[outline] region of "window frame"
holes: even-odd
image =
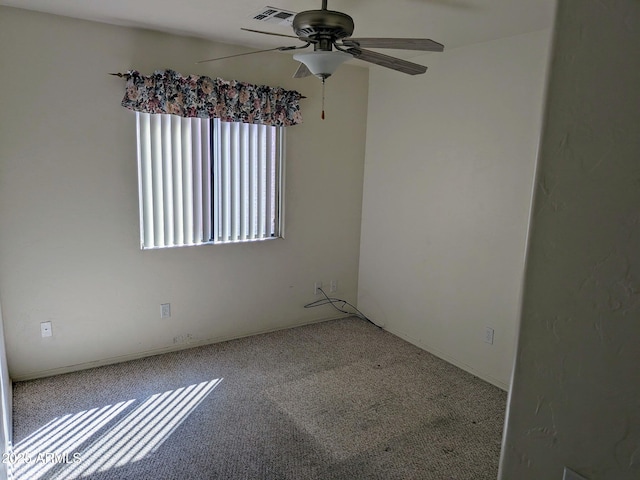
[[[164,226],[168,218],[175,222],[172,205],[170,214],[163,211],[159,216],[148,203],[158,202],[157,193],[160,183],[166,191],[167,186],[174,183],[174,170],[168,174],[171,178],[167,179],[164,170],[160,174],[155,170],[165,168],[167,160],[159,153],[158,145],[163,145],[163,135],[157,131],[153,134],[150,126],[148,144],[142,147],[141,116],[148,115],[149,126],[153,120],[152,116],[160,117],[157,122],[171,121],[173,115],[136,112],[136,135],[137,147],[140,236],[140,250],[149,250],[207,245],[250,243],[284,238],[284,209],[286,142],[285,127],[279,126],[244,124],[237,122],[227,122],[243,129],[257,127],[258,132],[271,129],[273,140],[263,145],[270,159],[262,159],[266,177],[268,171],[273,170],[271,182],[266,182],[263,194],[271,199],[271,210],[257,221],[266,228],[254,230],[254,234],[247,237],[246,228],[242,239],[236,234],[242,229],[234,223],[231,232],[228,227],[229,218],[222,218],[222,201],[220,189],[222,169],[232,170],[231,163],[243,162],[256,170],[259,162],[253,155],[255,148],[240,159],[228,156],[220,158],[222,146],[221,129],[215,125],[221,125],[220,119],[199,119],[201,129],[206,121],[208,141],[208,161],[200,156],[202,152],[190,156],[188,173],[191,177],[192,186],[200,183],[205,186],[205,170],[202,166],[202,162],[208,162],[209,171],[206,175],[210,204],[206,205],[205,194],[198,197],[198,212],[206,211],[210,215],[202,217],[201,231],[195,229],[196,233],[201,233],[201,238],[192,238],[192,241],[176,241],[174,231],[170,241],[166,241],[165,227],[171,229],[174,225]],[[240,194],[233,190],[237,187],[238,175],[247,175],[240,170],[234,174],[234,186],[227,182],[226,187],[237,200]],[[196,213],[194,208],[190,219],[182,219],[178,229],[193,228],[193,219]],[[155,233],[148,235],[144,231],[149,228],[163,230],[162,241],[157,241]],[[240,207],[248,200],[246,194],[234,208],[247,212]],[[189,144],[190,149],[198,142],[191,136]],[[261,200],[249,196],[249,201],[255,203]],[[238,211],[234,210],[235,218],[232,223],[238,220]],[[160,216],[160,226],[156,226],[154,222]],[[221,228],[221,222],[227,222],[227,228]],[[200,176],[194,175],[193,170],[200,170]],[[160,175],[160,181],[156,176],[152,181],[150,175]],[[240,214],[242,223],[249,221]],[[150,144],[156,143],[155,153]],[[186,194],[180,190],[182,200]],[[182,121],[194,119],[178,118]],[[205,146],[203,141],[199,148]],[[178,182],[184,181],[181,176]],[[162,210],[166,205],[158,207]],[[149,214],[154,217],[149,220]],[[267,224],[272,226],[266,229]]]

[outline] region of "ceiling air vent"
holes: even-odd
[[[282,9],[269,6],[266,6],[258,12],[252,16],[253,19],[259,21],[274,24],[286,26],[291,26],[296,13]]]

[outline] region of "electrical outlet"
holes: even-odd
[[[43,338],[52,336],[52,324],[49,320],[48,322],[41,322],[41,335]]]
[[[337,280],[331,280],[330,283],[330,292],[333,293],[337,292],[338,287],[338,283]]]
[[[170,304],[168,303],[164,304],[161,304],[161,318],[170,318],[171,316],[171,311]]]
[[[322,282],[320,281],[318,281],[314,283],[314,295],[318,295],[321,294],[320,288],[321,290],[322,286]]]
[[[485,332],[485,343],[492,344],[494,343],[494,329],[490,327],[486,327]]]

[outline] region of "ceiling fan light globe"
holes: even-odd
[[[326,78],[334,73],[339,66],[346,61],[351,59],[354,57],[347,53],[339,51],[316,51],[312,52],[294,54],[294,59],[304,64],[312,74],[320,78]]]

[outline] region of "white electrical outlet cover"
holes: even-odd
[[[51,337],[52,335],[52,326],[51,322],[42,322],[41,325],[41,335],[43,338],[46,337]]]
[[[494,343],[494,329],[490,327],[486,327],[485,332],[485,343],[492,344]]]

